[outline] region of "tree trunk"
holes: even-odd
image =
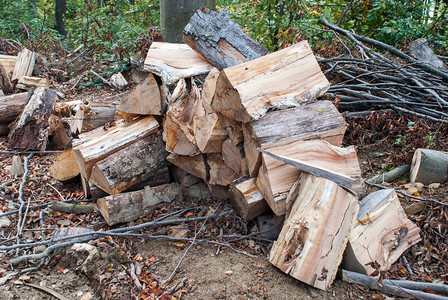
[[[65,28],[65,24],[66,4],[66,0],[55,0],[55,14],[56,24],[56,28],[59,34],[65,37],[67,33]]]
[[[193,15],[202,5],[212,9],[215,9],[215,0],[160,0],[160,22],[162,34],[165,41],[172,43],[181,43],[183,34],[184,27],[186,26]]]

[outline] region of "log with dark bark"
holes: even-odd
[[[289,47],[246,63],[222,70],[218,78],[215,94],[212,103],[213,109],[231,119],[243,122],[247,122],[262,117],[271,107],[284,108],[296,106],[312,101],[317,97],[323,94],[329,87],[329,82],[321,71],[309,45],[305,40]]]
[[[252,39],[235,23],[231,21],[225,9],[214,11],[202,6],[191,18],[190,21],[185,27],[183,41],[213,65],[221,70],[230,67],[258,58],[266,54],[268,51],[265,47],[259,44]]]
[[[136,220],[140,216],[147,214],[155,206],[164,203],[169,203],[177,199],[182,199],[182,192],[179,186],[175,183],[152,187],[148,186],[143,190],[113,195],[98,199],[96,205],[109,226],[117,224],[130,222]]]
[[[15,120],[22,112],[26,105],[29,99],[28,96],[28,91],[23,93],[14,94],[7,96],[0,96],[0,122],[5,123]]]
[[[1,63],[0,64],[0,88],[3,92],[5,95],[12,94],[13,92],[13,88],[9,77],[6,70],[5,69]]]
[[[101,128],[94,133],[95,138],[87,138],[88,134],[93,135],[92,133],[87,134],[85,142],[73,148],[81,173],[86,179],[90,179],[91,172],[94,164],[112,154],[124,148],[132,143],[157,131],[159,127],[159,124],[152,115],[147,117],[140,118],[127,123],[122,123],[105,131]]]
[[[419,182],[424,184],[437,183],[445,183],[448,179],[448,152],[439,151],[419,148],[415,152],[412,160],[410,178],[410,182]]]
[[[323,290],[328,289],[334,280],[346,246],[353,222],[358,212],[359,207],[357,198],[349,192],[329,180],[303,173],[300,177],[300,190],[288,216],[279,237],[272,247],[269,258],[270,262],[284,272],[301,281]]]
[[[160,169],[167,165],[165,158],[169,155],[165,150],[161,132],[159,132],[147,136],[110,155],[98,162],[93,166],[90,181],[97,186],[105,191],[109,194],[117,194],[145,180],[153,175]]]
[[[148,52],[144,65],[144,69],[157,75],[162,78],[165,83],[170,84],[175,83],[181,79],[203,74],[207,74],[211,69],[213,67],[187,45],[161,42],[153,42]]]
[[[49,123],[48,121],[53,112],[57,95],[55,91],[47,88],[36,88],[33,92],[19,119],[9,134],[9,147],[15,149],[25,149],[42,151],[45,150],[48,142],[49,127]]]
[[[370,275],[378,275],[380,272],[389,270],[391,266],[407,249],[421,240],[418,227],[407,219],[396,193],[392,188],[375,192],[365,197],[360,203],[360,209],[353,227],[349,240],[349,244],[344,255],[343,267],[349,270],[359,272]]]

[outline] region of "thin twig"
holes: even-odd
[[[28,163],[31,158],[32,158],[33,154],[31,152],[24,160],[24,173],[22,179],[22,181],[19,187],[19,191],[18,200],[19,200],[21,205],[19,209],[19,219],[17,223],[17,229],[16,238],[17,244],[20,244],[20,236],[23,226],[23,224],[25,220],[23,215],[23,211],[25,207],[26,203],[23,199],[23,189],[27,179],[28,171],[29,173]]]

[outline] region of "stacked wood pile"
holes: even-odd
[[[388,190],[369,195],[359,202],[365,191],[355,147],[341,147],[346,125],[342,116],[330,101],[314,101],[329,89],[329,83],[321,70],[306,40],[271,54],[251,39],[222,11],[216,12],[201,7],[184,30],[184,44],[152,43],[144,65],[149,74],[117,107],[117,115],[125,117],[110,124],[81,134],[73,142],[73,149],[64,152],[52,168],[54,177],[66,180],[80,174],[87,194],[97,199],[96,205],[109,225],[133,221],[156,205],[178,199],[194,190],[207,188],[215,199],[229,198],[240,215],[247,221],[269,211],[285,218],[283,228],[270,253],[270,261],[284,272],[319,289],[327,289],[332,283],[343,258],[346,268],[371,275],[387,269],[406,249],[420,240],[418,228],[406,218],[394,191]],[[53,95],[47,88],[38,90],[44,102],[54,106]],[[66,106],[81,115],[86,112],[84,106],[76,104]],[[71,131],[83,132],[84,125],[75,123]],[[41,108],[42,116],[48,116],[46,108]],[[43,149],[42,141],[36,148]],[[172,91],[167,88],[171,83]]]

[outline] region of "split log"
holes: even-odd
[[[220,153],[222,148],[222,144],[227,137],[227,131],[222,125],[218,117],[215,113],[211,113],[203,116],[199,116],[194,118],[194,136],[197,146],[201,153]]]
[[[49,87],[50,85],[50,80],[49,80],[46,78],[42,78],[26,76],[21,76],[23,77],[18,78],[18,84],[20,84],[26,86],[26,88],[39,87]]]
[[[23,111],[29,99],[28,96],[28,91],[23,93],[14,94],[5,96],[0,97],[0,122],[5,123],[15,120]]]
[[[9,135],[9,147],[15,149],[25,149],[42,151],[46,149],[49,131],[49,123],[48,121],[53,112],[56,99],[57,96],[55,91],[47,88],[36,88],[32,94],[20,117]]]
[[[117,109],[115,104],[111,103],[92,101],[87,106],[84,110],[82,116],[82,132],[89,131],[97,128],[114,121]],[[76,119],[76,114],[74,118]]]
[[[420,148],[415,151],[412,161],[411,165],[410,182],[418,182],[422,183],[426,185],[432,183],[445,183],[448,179],[448,152],[445,152]]]
[[[351,191],[353,193],[358,196],[363,193],[363,181],[357,155],[354,146],[350,146],[346,148],[342,148],[334,146],[323,140],[312,140],[308,141],[299,141],[289,145],[270,148],[269,151],[259,148],[260,152],[283,162],[294,166],[300,170],[316,176],[328,179]]]
[[[213,109],[211,107],[211,103],[213,99],[215,92],[217,80],[220,72],[217,68],[214,67],[209,73],[204,81],[201,94],[203,103],[203,106],[205,110],[206,114],[214,113]]]
[[[121,223],[125,223],[133,221],[137,219],[141,216],[149,213],[152,208],[157,205],[163,203],[169,203],[177,199],[182,199],[182,192],[179,186],[176,183],[153,187],[146,186],[144,190],[137,191],[113,195],[98,199],[96,205],[109,226]]]
[[[166,105],[165,101],[162,101],[160,88],[153,74],[150,73],[145,80],[132,90],[132,91],[116,109],[128,114],[147,115],[164,115],[166,110]]]
[[[409,174],[410,169],[410,165],[406,164],[403,165],[398,167],[386,173],[379,174],[367,180],[366,181],[366,182],[376,184],[382,184],[385,182],[390,182],[401,177],[406,175]]]
[[[225,9],[214,11],[202,6],[192,17],[184,29],[184,35],[182,40],[214,66],[221,70],[230,67],[258,58],[266,54],[269,51],[263,46],[252,39],[235,23],[230,20],[228,13]]]
[[[323,139],[336,146],[341,145],[347,127],[344,118],[330,101],[318,101],[314,103],[304,105],[300,107],[287,109],[279,111],[271,111],[258,120],[248,123],[243,126],[244,140],[244,148],[249,170],[252,177],[256,177],[261,163],[261,155],[257,149],[258,148],[268,149],[278,145],[286,145],[296,141],[316,139]]]
[[[23,76],[31,76],[34,68],[36,57],[36,53],[33,52],[25,48],[23,48],[23,50],[18,54],[17,59],[11,80],[13,81],[18,79],[22,77]]]
[[[238,173],[234,172],[231,168],[226,165],[221,154],[216,153],[207,154],[207,164],[209,165],[210,169],[209,173],[210,177],[207,183],[215,185],[227,186],[231,184],[233,180],[237,179],[239,177]]]
[[[256,178],[250,178],[249,176],[245,176],[238,179],[232,182],[230,186],[230,190],[232,197],[230,198],[233,206],[238,213],[244,220],[248,221],[253,219],[269,210],[269,207],[256,185]]]
[[[0,64],[0,88],[3,92],[5,95],[12,94],[13,92],[13,88],[9,77],[6,70],[5,69],[1,63]]]
[[[127,80],[124,77],[121,72],[119,72],[115,74],[111,76],[111,77],[109,80],[110,84],[114,87],[119,90],[123,90],[128,84]]]
[[[242,123],[230,119],[219,113],[216,113],[222,125],[225,129],[226,130],[229,137],[236,146],[242,142],[243,142],[243,134]]]
[[[6,72],[11,79],[13,74],[14,70],[17,60],[17,56],[7,55],[0,55],[0,64],[2,64]]]
[[[165,150],[164,144],[162,138],[161,131],[147,136],[110,155],[98,162],[93,166],[91,176],[89,180],[98,187],[102,189],[109,194],[117,194],[145,180],[155,174],[158,170],[166,165],[165,159],[168,154]]]
[[[289,192],[301,173],[300,169],[312,174],[330,179],[336,180],[338,184],[342,184],[346,188],[350,189],[356,194],[361,194],[363,186],[360,169],[355,149],[351,147],[345,149],[330,145],[328,142],[320,140],[314,140],[312,141],[298,141],[288,145],[269,148],[269,152],[282,153],[288,153],[289,160],[279,156],[278,154],[274,156],[282,159],[280,160],[272,157],[271,155],[263,154],[262,165],[259,171],[257,181],[257,185],[266,200],[276,215],[282,215],[286,213],[286,199]],[[291,165],[295,159],[295,166]]]
[[[352,226],[358,212],[359,207],[357,198],[335,183],[323,178],[318,178],[309,174],[303,173],[300,177],[300,191],[292,207],[289,215],[277,240],[272,246],[269,261],[284,272],[301,281],[320,289],[327,290],[334,280],[346,246]]]
[[[75,156],[72,149],[63,151],[57,158],[55,162],[51,165],[50,170],[50,175],[54,178],[58,180],[63,182],[68,181],[77,177],[80,173],[79,167]]]
[[[173,175],[175,181],[179,184],[182,189],[187,188],[203,180],[201,180],[201,179],[176,166],[172,165],[170,168],[171,172]]]
[[[262,117],[270,107],[283,108],[297,106],[311,101],[325,92],[329,86],[329,82],[321,71],[310,47],[305,40],[289,47],[246,63],[222,70],[219,76],[212,104],[213,109],[232,119],[243,122],[247,122]]]
[[[198,75],[206,74],[211,70],[212,66],[193,50],[188,45],[162,42],[153,42],[148,52],[144,65],[144,69],[149,72],[151,72],[161,77],[165,83],[170,84],[174,83],[183,78],[186,78]]]
[[[130,144],[153,133],[158,129],[159,125],[155,118],[151,116],[143,118],[140,118],[128,123],[122,123],[121,126],[116,126],[110,129],[101,136],[101,137],[87,141],[73,149],[82,175],[89,181],[93,165],[110,155],[126,147]]]
[[[197,155],[199,152],[194,135],[194,119],[205,115],[205,112],[202,103],[199,90],[192,80],[188,80],[186,90],[190,90],[189,92],[185,92],[183,88],[174,92],[165,118],[164,125],[163,138],[166,143],[166,150],[172,153],[183,155]],[[185,84],[182,79],[177,86],[182,86]]]
[[[120,128],[125,127],[128,123],[125,119],[121,119],[114,122],[113,122],[107,126],[102,127],[91,130],[78,135],[77,139],[73,140],[73,148],[74,148],[84,143],[97,139],[101,139],[104,135],[112,130],[120,130]]]
[[[243,144],[242,143],[238,145],[234,145],[230,138],[228,138],[223,142],[222,149],[222,156],[225,164],[241,177],[248,174],[247,163],[244,156]]]
[[[343,267],[349,270],[359,272],[370,275],[377,275],[382,271],[387,271],[391,266],[402,254],[407,249],[421,240],[418,227],[407,219],[396,193],[393,189],[387,189],[378,191],[368,195],[360,203],[360,208],[357,218],[350,235],[349,244],[344,255]]]
[[[207,180],[207,170],[204,155],[200,154],[193,156],[188,156],[178,155],[171,153],[166,159],[170,162],[188,173],[193,175],[203,180]]]

